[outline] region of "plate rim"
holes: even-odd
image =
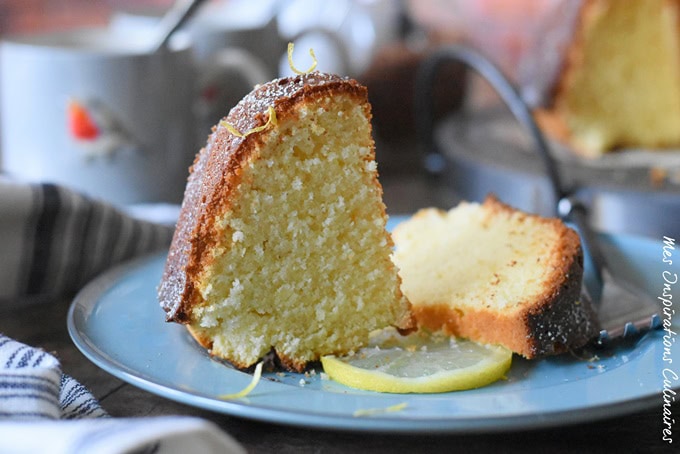
[[[532,414],[506,415],[491,418],[485,415],[462,418],[433,418],[391,417],[384,415],[365,417],[295,410],[289,411],[279,408],[239,401],[225,401],[174,388],[134,374],[120,368],[99,352],[99,347],[81,331],[76,318],[76,311],[80,308],[94,307],[100,302],[101,296],[126,276],[134,274],[144,267],[156,261],[162,261],[167,254],[167,249],[141,256],[112,267],[91,281],[76,294],[69,307],[67,315],[67,330],[72,341],[85,357],[97,366],[120,380],[158,396],[193,407],[237,417],[290,426],[340,431],[386,433],[430,434],[487,433],[547,428],[584,423],[620,416],[648,409],[659,402],[659,395],[655,392],[633,398],[564,410],[550,410]],[[635,237],[648,241],[654,240],[644,237]],[[680,389],[679,383],[671,389]]]

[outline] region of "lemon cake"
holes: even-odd
[[[584,0],[572,40],[565,55],[561,74],[556,82],[552,104],[547,110],[537,110],[537,119],[551,135],[569,144],[576,152],[593,158],[618,148],[640,148],[647,149],[680,148],[680,0]]]
[[[501,345],[527,358],[561,353],[584,345],[598,334],[598,326],[594,312],[589,304],[579,299],[583,273],[583,257],[578,234],[557,219],[544,218],[520,212],[490,196],[482,204],[463,202],[448,212],[432,208],[421,210],[410,219],[397,226],[393,234],[396,247],[393,257],[403,279],[402,290],[410,301],[419,326],[484,343]]]
[[[375,162],[370,108],[365,87],[353,80],[316,72],[278,79],[255,88],[215,128],[191,168],[179,219],[159,289],[159,300],[168,320],[185,324],[194,338],[214,355],[227,360],[239,368],[249,368],[273,349],[284,367],[299,371],[323,355],[348,353],[365,345],[371,331],[391,325],[406,331],[414,325],[409,304],[401,292],[399,276],[391,258],[393,243],[385,227],[387,218]]]

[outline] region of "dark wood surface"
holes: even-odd
[[[53,352],[61,360],[63,372],[75,378],[89,389],[113,417],[131,417],[157,415],[194,415],[213,421],[240,442],[251,453],[370,453],[375,454],[401,452],[462,453],[515,453],[544,452],[557,453],[586,452],[651,453],[674,452],[672,446],[662,441],[662,399],[644,411],[581,424],[537,430],[465,435],[393,435],[310,429],[252,421],[201,410],[162,398],[121,381],[95,366],[78,351],[69,338],[66,327],[66,315],[71,299],[66,299],[9,310],[0,309],[0,331],[22,342]],[[408,212],[426,205],[453,203],[450,194],[420,180],[411,178],[390,179],[386,177],[384,183],[387,206],[398,212]],[[680,444],[680,405],[673,406],[676,422],[675,446]]]

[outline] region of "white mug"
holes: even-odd
[[[159,201],[176,202],[181,200],[187,169],[196,150],[193,129],[194,68],[188,39],[175,39],[167,51],[154,53],[145,45],[150,40],[132,34],[118,35],[102,29],[90,29],[6,39],[0,48],[0,116],[2,136],[2,170],[22,180],[63,184],[97,198],[121,205]]]
[[[202,131],[197,111],[207,103],[197,83],[203,74],[215,74],[218,68],[222,73],[213,77],[227,82],[243,66],[238,59],[223,59],[210,67],[197,65],[188,35],[180,33],[173,37],[168,48],[158,52],[151,51],[156,29],[118,31],[102,28],[73,30],[65,32],[6,39],[0,45],[0,129],[3,172],[27,181],[52,182],[69,186],[86,194],[120,206],[157,202],[177,203],[181,201],[189,166],[201,145],[205,142],[207,131]]]
[[[266,82],[276,76],[268,55],[278,46],[277,52],[285,52],[285,46],[279,44],[277,32],[269,23],[269,14],[265,11],[257,10],[257,16],[244,16],[230,13],[221,2],[212,2],[202,6],[183,30],[190,36],[192,48],[199,75],[197,82],[198,97],[195,107],[197,115],[197,136],[200,141],[204,141],[214,125],[245,95],[256,85]],[[158,25],[167,12],[167,8],[149,7],[119,10],[112,14],[109,26],[115,33],[152,33],[158,29]]]

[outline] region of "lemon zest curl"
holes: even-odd
[[[262,372],[263,362],[259,362],[256,366],[251,382],[243,389],[237,393],[220,395],[219,398],[224,400],[228,400],[241,398],[247,396],[256,386],[259,382],[261,377]]]
[[[238,137],[243,138],[251,134],[260,132],[268,128],[270,125],[275,126],[277,125],[277,120],[276,113],[273,107],[269,105],[268,110],[269,117],[268,120],[264,125],[257,127],[251,129],[244,133],[242,133],[233,126],[224,120],[219,123],[226,128],[230,133]]]
[[[313,71],[317,66],[318,62],[314,53],[313,49],[309,48],[309,53],[313,60],[313,62],[309,69],[305,71],[301,71],[296,68],[293,62],[293,58],[292,56],[294,48],[294,44],[291,42],[289,42],[287,52],[288,58],[288,62],[291,69],[294,73],[301,75],[309,73]]]

